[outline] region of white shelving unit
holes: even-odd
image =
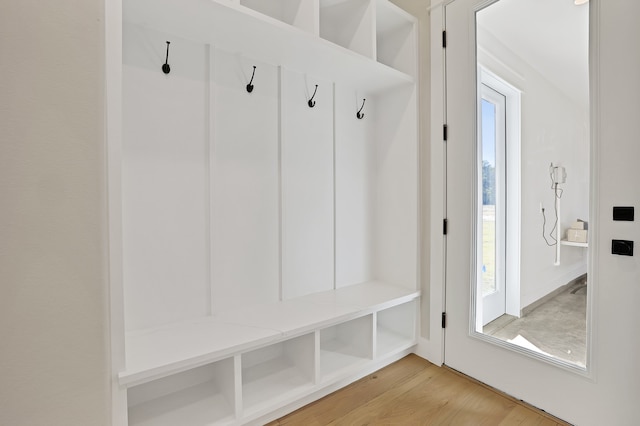
[[[352,376],[354,372],[371,370],[372,366],[390,362],[404,355],[416,342],[415,327],[418,292],[377,282],[367,282],[332,291],[312,294],[295,300],[257,306],[221,316],[127,333],[127,370],[120,373],[119,384],[128,390],[129,425],[170,425],[181,419],[195,425],[216,423],[223,424],[249,421],[269,415],[275,407],[282,406]],[[376,329],[374,338],[374,319],[377,315]]]
[[[227,51],[236,52],[263,62],[281,65],[305,73],[320,75],[332,81],[339,81],[355,87],[376,91],[414,83],[413,76],[389,66],[375,63],[370,56],[335,43],[277,19],[236,3],[223,0],[123,0],[124,21],[143,28],[177,36],[185,39],[219,46]],[[326,21],[319,26],[330,25]],[[416,23],[413,19],[414,36]],[[376,44],[372,38],[370,45]],[[376,37],[373,30],[371,36]]]
[[[398,359],[410,352],[417,341],[419,232],[416,20],[386,0],[114,0],[123,12],[111,28],[122,28],[108,42],[108,121],[114,400],[114,425],[195,425],[264,423]],[[161,71],[168,49],[169,74]],[[366,98],[363,120],[355,117]],[[246,89],[255,69],[252,92]],[[313,108],[307,103],[315,92]]]

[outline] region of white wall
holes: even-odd
[[[106,257],[105,146],[103,115],[104,2],[100,0],[49,2],[28,0],[0,2],[0,135],[0,383],[0,425],[109,425],[108,287]]]
[[[542,237],[542,227],[543,221],[539,206],[542,202],[545,209],[547,239],[552,242],[549,234],[555,221],[554,210],[554,194],[549,176],[549,164],[565,166],[567,173],[567,182],[560,188],[564,190],[561,200],[561,225],[564,230],[577,218],[589,220],[589,130],[588,105],[580,105],[551,83],[549,79],[535,70],[527,60],[506,47],[492,34],[485,30],[478,30],[478,60],[480,64],[522,92],[521,157],[521,271],[520,281],[521,307],[525,307],[585,272],[587,268],[587,250],[574,247],[561,246],[561,264],[554,267],[555,247],[549,247]]]

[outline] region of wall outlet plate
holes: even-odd
[[[634,207],[625,207],[613,206],[613,221],[634,221]]]
[[[627,256],[633,256],[633,252],[634,242],[629,240],[612,240],[612,254]]]

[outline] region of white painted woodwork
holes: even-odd
[[[337,85],[335,90],[335,212],[336,288],[372,280],[374,276],[375,232],[375,199],[376,191],[375,158],[376,152],[374,111],[376,104],[369,94],[362,93],[353,88]],[[357,119],[356,114],[367,97],[369,98],[362,111],[365,115],[363,119]]]
[[[261,328],[219,322],[213,319],[194,324],[185,324],[128,335],[127,348],[140,350],[136,359],[139,363],[150,362],[148,371],[132,371],[120,377],[120,385],[129,386],[129,416],[132,424],[170,424],[182,416],[190,424],[213,422],[225,423],[234,411],[234,406],[242,407],[242,417],[249,419],[266,415],[276,406],[284,404],[300,395],[306,395],[351,376],[354,372],[385,359],[394,360],[394,356],[416,343],[415,332],[410,339],[407,330],[413,330],[416,319],[407,316],[407,312],[415,312],[417,293],[376,283],[349,287],[344,290],[360,287],[360,298],[356,291],[327,292],[316,301],[319,310],[330,311],[330,299],[336,299],[348,304],[364,300],[368,303],[384,302],[375,306],[358,309],[351,307],[349,314],[299,329],[311,331],[293,338]],[[402,324],[390,324],[393,320],[390,315],[378,321],[378,342],[389,342],[389,335],[402,346],[383,351],[378,348],[374,358],[373,316],[361,314],[390,304],[396,306],[381,312],[399,311],[408,328],[404,331]],[[205,352],[208,343],[212,352],[190,359],[184,354],[186,350]],[[233,353],[244,352],[235,368]],[[389,294],[400,296],[389,302]],[[280,306],[273,306],[273,312],[280,312]],[[318,369],[320,381],[315,383]],[[314,338],[319,332],[321,339]],[[386,329],[379,327],[384,322]],[[172,355],[175,362],[169,363]]]
[[[126,25],[123,30],[123,102],[122,207],[125,326],[127,330],[145,328],[209,314],[209,260],[207,235],[208,223],[208,104],[208,51],[203,44],[194,43],[175,37]],[[172,39],[171,61],[175,63],[169,77],[158,71],[163,62],[167,39]]]
[[[345,48],[341,49],[336,44],[249,9],[224,0],[123,0],[124,20],[141,26],[179,35],[184,38],[214,45],[222,43],[227,51],[240,52],[261,61],[282,65],[300,72],[318,75],[331,81],[338,81],[360,87],[364,90],[379,90],[413,82],[413,78],[405,73],[371,61],[372,56],[364,56],[358,52]]]
[[[416,344],[418,233],[418,155],[415,71],[403,62],[375,54],[381,33],[390,33],[402,18],[413,29],[416,20],[377,0],[184,0],[123,0],[122,106],[122,147],[112,146],[111,182],[122,178],[121,195],[115,187],[112,196],[122,198],[122,247],[114,247],[114,256],[122,255],[124,306],[112,308],[112,313],[124,312],[125,335],[114,330],[113,339],[124,347],[124,366],[115,361],[114,425],[239,424],[259,422],[394,361]],[[161,73],[169,40],[170,75]],[[254,91],[245,91],[255,65]],[[306,105],[318,83],[314,108]],[[363,120],[355,116],[366,97]]]
[[[130,386],[170,375],[188,368],[194,367],[291,336],[301,335],[373,312],[412,301],[420,295],[417,291],[378,282],[369,282],[289,300],[270,304],[252,305],[222,313],[216,317],[203,318],[144,330],[128,332],[126,338],[127,355],[126,370],[119,374],[120,385]]]
[[[215,49],[212,60],[213,78],[212,98],[211,183],[211,246],[212,302],[214,315],[223,309],[232,309],[256,302],[268,303],[278,301],[280,296],[279,247],[280,243],[279,220],[279,72],[277,67],[242,56]],[[248,94],[246,87],[252,77],[253,66],[257,67],[253,82],[254,90]]]
[[[419,232],[418,221],[418,147],[416,143],[418,130],[416,108],[417,92],[414,86],[387,92],[372,99],[375,114],[371,118],[377,123],[385,123],[376,128],[376,160],[375,169],[376,181],[375,226],[376,234],[375,276],[376,280],[417,289],[418,266],[416,254],[418,249]]]
[[[331,82],[283,68],[282,73],[282,129],[281,152],[282,188],[282,298],[289,299],[334,288],[334,215],[333,190],[334,186],[333,147],[333,86]],[[316,86],[315,106],[311,109],[307,102],[312,97]]]
[[[128,332],[125,341],[127,350],[126,369],[119,376],[121,385],[135,384],[158,378],[215,360],[252,347],[259,344],[272,342],[281,336],[277,330],[223,322],[209,317],[202,319],[182,322],[150,329]]]
[[[320,37],[369,58],[375,59],[375,17],[374,6],[371,0],[320,0]]]

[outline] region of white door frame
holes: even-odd
[[[506,155],[507,143],[506,127],[507,107],[507,95],[488,85],[483,81],[481,69],[479,69],[477,108],[478,135],[477,150],[477,194],[478,210],[476,218],[478,248],[476,253],[478,265],[483,264],[484,254],[484,246],[483,178],[483,165],[484,135],[483,130],[482,101],[486,100],[495,106],[495,111],[495,218],[494,277],[495,291],[485,295],[483,291],[483,268],[477,268],[476,287],[476,316],[475,331],[482,331],[483,326],[506,313],[506,268],[507,250],[506,245],[507,203],[507,181],[506,177],[507,161]]]
[[[506,291],[506,313],[519,318],[521,316],[520,283],[521,243],[521,132],[521,97],[522,91],[508,83],[487,69],[481,66],[478,72],[481,80],[507,97],[506,116],[506,139],[507,143],[506,156],[506,162],[508,166],[506,172],[506,197],[507,201],[506,208],[507,231],[505,237],[505,243],[507,248],[506,257],[505,283]]]

